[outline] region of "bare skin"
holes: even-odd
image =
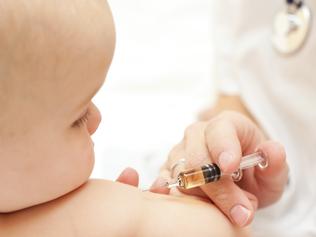
[[[144,193],[133,187],[113,182],[97,180],[91,180],[77,190],[52,202],[44,204],[17,212],[8,214],[1,215],[1,224],[0,235],[11,237],[20,236],[27,237],[38,236],[39,232],[43,236],[67,236],[72,237],[117,236],[143,237],[150,236],[181,236],[185,237],[196,236],[219,236],[223,237],[234,236],[249,236],[247,229],[240,229],[233,227],[225,217],[212,205],[206,202],[197,200],[192,198],[181,198],[150,193]]]
[[[249,118],[254,122],[257,124],[256,120],[254,118],[250,112],[244,104],[242,100],[239,96],[219,95],[214,105],[214,106],[211,107],[200,113],[199,118],[201,121],[205,121],[210,120],[210,119],[224,111],[231,110],[229,111],[234,111],[242,114]]]
[[[101,118],[97,109],[90,100],[102,85],[111,62],[114,49],[114,28],[111,14],[105,1],[99,0],[92,1],[88,4],[82,0],[68,1],[61,4],[57,1],[23,0],[15,1],[1,1],[0,6],[1,23],[0,30],[0,79],[0,103],[2,111],[0,119],[1,124],[0,133],[0,189],[3,190],[0,199],[0,212],[9,212],[52,200],[61,196],[73,190],[83,184],[88,178],[93,167],[94,161],[93,143],[90,137],[97,128]]]
[[[278,201],[282,195],[287,182],[288,174],[288,166],[286,160],[286,155],[283,146],[276,142],[268,140],[264,133],[251,114],[244,105],[241,99],[237,96],[220,96],[216,104],[210,109],[201,114],[202,121],[197,122],[191,125],[186,129],[182,141],[172,149],[167,160],[161,170],[160,177],[156,180],[157,183],[174,178],[173,174],[179,172],[183,169],[195,168],[208,163],[215,163],[220,167],[223,172],[232,173],[238,169],[241,157],[245,155],[253,153],[259,150],[263,156],[268,160],[269,165],[266,169],[262,170],[257,167],[243,171],[243,178],[240,182],[235,183],[229,178],[224,178],[217,182],[208,184],[191,190],[180,190],[188,194],[195,195],[208,198],[230,219],[233,224],[242,227],[250,224],[258,207],[261,208],[272,204]],[[185,158],[185,167],[179,166],[175,171],[171,172],[172,167],[176,164],[178,160]],[[151,190],[160,193],[169,193],[169,189],[161,188],[155,189],[155,184]]]
[[[93,144],[91,137],[99,125],[101,116],[91,100],[104,82],[113,55],[115,38],[113,22],[110,10],[106,2],[102,0],[44,0],[8,0],[0,2],[0,103],[2,111],[0,119],[0,191],[0,236],[12,237],[59,236],[192,236],[248,236],[248,230],[234,227],[221,212],[208,202],[185,196],[174,197],[142,192],[135,187],[137,175],[121,174],[119,181],[130,185],[106,181],[88,181],[94,162]]]

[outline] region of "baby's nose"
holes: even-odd
[[[93,135],[97,129],[101,121],[101,114],[97,107],[91,102],[91,104],[89,110],[90,110],[88,119],[87,124],[87,128],[90,135]]]

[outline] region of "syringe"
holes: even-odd
[[[170,188],[177,187],[185,189],[189,189],[197,187],[204,185],[208,183],[217,181],[223,176],[231,176],[235,182],[239,181],[242,177],[242,170],[257,166],[263,169],[267,167],[268,163],[267,161],[259,151],[250,155],[245,156],[241,158],[241,162],[238,170],[232,174],[228,174],[222,173],[219,167],[215,163],[209,164],[204,165],[196,169],[192,169],[184,171],[179,173],[175,181],[167,182],[165,187]]]

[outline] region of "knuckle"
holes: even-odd
[[[207,134],[209,134],[212,130],[213,132],[213,130],[218,124],[219,119],[217,118],[215,118],[209,122],[206,127],[205,132]]]
[[[217,117],[208,122],[208,124],[206,126],[205,131],[204,131],[206,136],[212,135],[213,133],[217,131],[217,130],[221,125],[222,124],[227,122],[220,117]]]
[[[213,190],[213,198],[212,198],[214,202],[219,203],[221,203],[223,205],[228,202],[229,198],[230,200],[230,196],[229,192],[223,187],[219,186],[217,188]]]
[[[176,157],[177,157],[180,152],[181,148],[182,150],[182,145],[180,142],[178,145],[174,146],[170,152],[169,152],[168,156],[168,160],[171,161]]]
[[[220,119],[222,118],[217,118],[217,119],[210,121],[207,125],[204,132],[204,135],[207,140],[211,140],[218,136],[220,134],[222,134],[222,129],[220,129],[228,126],[228,125],[227,121]]]
[[[227,111],[223,111],[225,112],[222,112],[211,120],[208,123],[206,127],[206,132],[210,132],[211,131],[215,129],[213,128],[218,128],[220,126],[227,126],[232,123],[232,118],[231,120],[232,115],[231,114],[236,112]]]
[[[197,122],[195,123],[194,123],[188,126],[185,130],[184,135],[185,137],[190,136],[193,134],[194,134],[198,131],[199,131],[205,127],[205,122]]]

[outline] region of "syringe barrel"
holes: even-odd
[[[207,183],[214,182],[220,179],[221,175],[221,171],[219,167],[215,164],[206,164],[197,169],[193,169],[182,172],[178,175],[179,185],[179,186],[183,188],[188,189],[196,187],[203,185]]]
[[[204,165],[199,168],[187,170],[179,173],[178,178],[178,184],[181,188],[188,189],[196,187],[212,182],[218,181],[222,175],[234,175],[232,174],[223,174],[218,166],[214,163]],[[266,159],[262,155],[260,152],[258,152],[242,157],[240,165],[238,172],[242,175],[241,170],[250,168],[258,165],[262,168],[265,168],[268,164]]]

